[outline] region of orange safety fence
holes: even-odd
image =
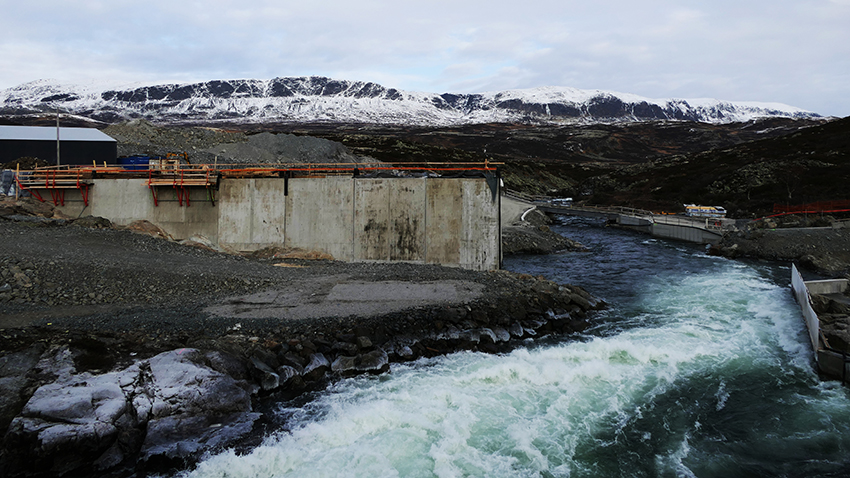
[[[785,206],[774,203],[774,214],[766,217],[777,217],[794,214],[811,214],[834,213],[841,213],[850,212],[850,200],[840,200],[836,201],[824,201],[795,206]]]
[[[774,204],[773,209],[773,213],[801,213],[826,212],[846,209],[850,209],[850,200],[837,200],[835,201],[823,201],[794,206]]]

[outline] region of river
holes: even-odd
[[[789,291],[789,268],[781,264],[733,261],[705,256],[703,248],[604,227],[599,221],[564,217],[553,229],[590,247],[592,252],[506,258],[505,268],[583,286],[610,306],[592,319],[593,327],[582,336],[531,341],[505,356],[465,352],[393,367],[392,374],[341,381],[305,406],[278,409],[290,426],[244,456],[229,451],[205,460],[189,477],[663,477],[846,476],[850,471],[850,393],[836,382],[820,382],[811,365],[812,356],[798,308]]]

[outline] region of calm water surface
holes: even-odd
[[[820,382],[812,370],[812,359],[799,311],[788,289],[790,269],[780,264],[737,262],[705,256],[702,247],[660,240],[613,229],[585,219],[564,219],[554,229],[590,247],[592,252],[507,258],[505,268],[582,286],[608,303],[609,308],[593,319],[594,327],[581,337],[533,342],[505,356],[463,353],[393,367],[392,374],[343,381],[305,407],[278,409],[291,425],[246,456],[228,452],[206,459],[189,477],[662,477],[847,476],[850,472],[850,398],[847,389],[833,382]]]

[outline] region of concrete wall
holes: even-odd
[[[820,348],[819,343],[819,327],[820,325],[818,317],[811,304],[810,297],[806,284],[798,270],[794,264],[792,264],[792,291],[797,301],[801,308],[802,315],[807,328],[812,349],[816,351]]]
[[[461,267],[475,269],[477,264],[492,264],[491,269],[498,269],[501,261],[499,244],[501,240],[499,218],[500,214],[498,199],[494,201],[490,187],[484,180],[476,181],[465,180],[461,182],[462,186],[462,213],[460,259]]]
[[[325,251],[340,260],[349,261],[353,260],[353,240],[354,236],[353,217],[353,200],[354,182],[352,178],[344,177],[330,177],[328,178],[316,178],[294,179],[289,181],[289,193],[287,200],[285,235],[284,245]],[[279,188],[283,189],[283,180],[278,180]]]
[[[651,228],[651,235],[658,237],[679,240],[704,244],[712,244],[720,241],[721,235],[713,232],[698,228],[681,225],[665,224],[654,223]]]
[[[371,261],[424,261],[426,254],[426,181],[419,179],[403,179],[359,179],[355,182],[354,233],[354,255],[358,260]]]
[[[89,215],[107,218],[114,223],[121,225],[126,225],[136,220],[145,219],[153,222],[153,214],[154,204],[151,192],[147,186],[147,179],[95,179],[91,189],[89,207]]]
[[[283,243],[285,239],[285,229],[287,198],[280,186],[281,180],[268,178],[250,179],[222,181],[218,196],[218,243],[242,251],[256,250]]]
[[[816,281],[804,281],[796,266],[792,263],[792,291],[801,309],[803,319],[806,324],[818,369],[823,374],[829,377],[843,381],[850,376],[850,364],[842,354],[828,350],[822,346],[820,339],[820,319],[811,305],[810,294],[819,294],[840,293],[847,289],[848,281],[844,279]]]
[[[501,213],[500,218],[503,226],[507,226],[516,221],[519,221],[523,213],[530,209],[534,208],[535,206],[529,203],[521,201],[517,199],[509,197],[503,195],[501,199]]]
[[[177,193],[173,188],[163,187],[157,188],[157,204],[155,207],[152,193],[145,179],[96,179],[91,189],[88,211],[88,215],[104,217],[116,224],[125,225],[137,220],[146,220],[157,225],[177,239],[183,239],[196,235],[202,235],[214,241],[218,239],[218,225],[219,209],[209,201],[208,192],[205,188],[190,188],[189,207],[185,205],[185,200],[178,200]]]
[[[289,179],[287,192],[284,178],[222,179],[214,202],[210,202],[207,188],[190,188],[190,205],[181,204],[173,188],[158,187],[158,205],[154,206],[153,197],[145,179],[97,179],[91,190],[90,207],[83,209],[76,203],[67,203],[62,212],[105,217],[117,224],[125,225],[137,220],[149,220],[179,240],[200,234],[221,245],[244,251],[276,245],[324,251],[343,261],[402,261],[448,265],[480,270],[498,269],[500,261],[499,203],[484,178],[370,178],[329,177]]]
[[[809,293],[822,295],[833,294],[840,294],[845,292],[848,288],[848,279],[832,279],[828,280],[806,281],[805,284],[809,292]]]

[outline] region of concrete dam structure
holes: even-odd
[[[72,217],[97,216],[106,218],[120,226],[139,220],[146,220],[160,227],[177,240],[200,235],[222,246],[241,251],[251,251],[277,246],[323,251],[342,261],[399,261],[446,265],[478,270],[498,269],[501,260],[499,183],[494,174],[483,172],[472,177],[364,177],[357,174],[311,174],[300,177],[287,170],[263,171],[237,174],[193,167],[192,172],[126,173],[117,168],[90,168],[91,172],[54,173],[53,178],[38,171],[19,174],[19,187],[44,200],[49,192],[60,211]]]

